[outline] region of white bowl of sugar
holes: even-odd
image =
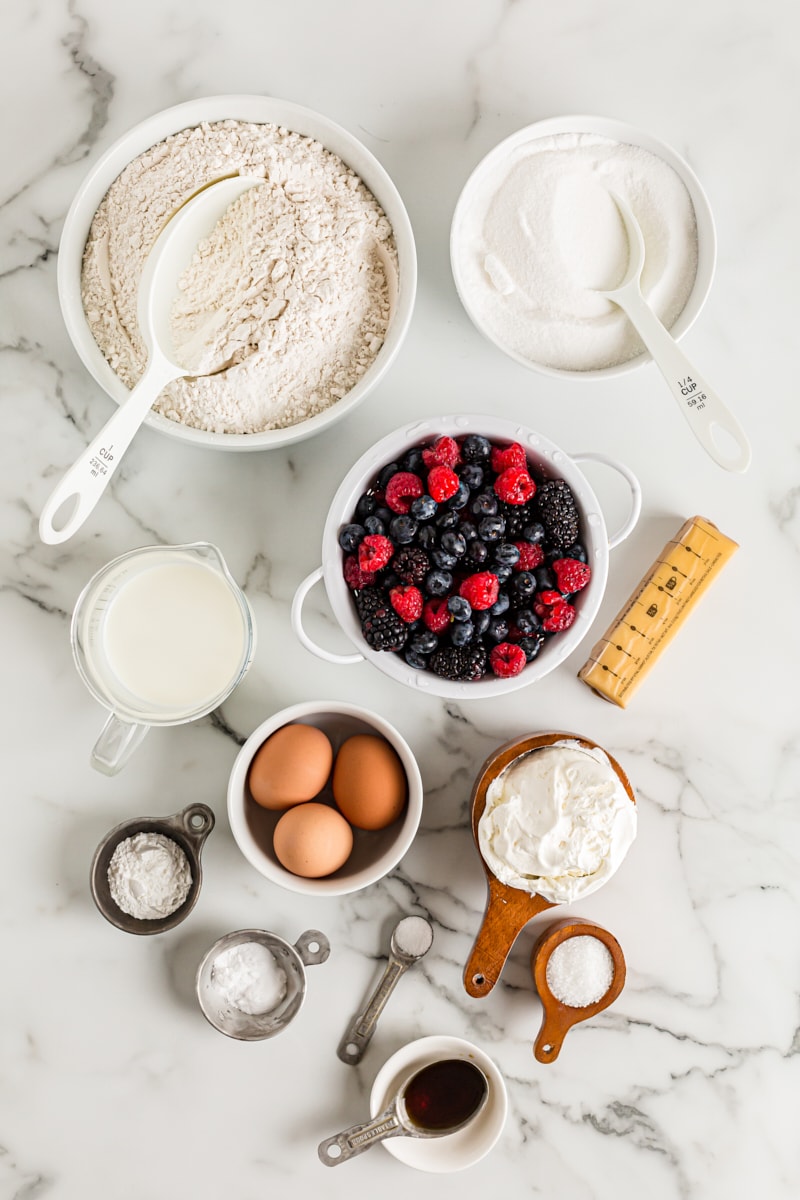
[[[552,376],[579,379],[611,378],[651,361],[624,313],[598,293],[619,283],[627,265],[628,247],[624,227],[609,190],[626,196],[642,228],[647,249],[641,289],[675,339],[682,337],[696,320],[710,290],[716,262],[716,233],[708,198],[690,166],[668,144],[623,122],[586,115],[546,119],[517,131],[494,148],[472,172],[456,204],[451,229],[451,265],[457,292],[473,324],[498,348],[524,366]]]
[[[203,186],[232,174],[263,175],[265,183],[231,207],[227,243],[239,243],[242,271],[231,269],[224,287],[232,302],[230,350],[212,376],[180,379],[163,390],[145,421],[150,427],[199,447],[244,451],[280,447],[320,432],[358,405],[388,371],[406,335],[415,299],[417,272],[414,236],[403,201],[384,167],[358,139],[323,115],[280,99],[254,95],[222,95],[191,100],[150,116],[118,139],[94,165],[80,187],[67,214],[59,249],[58,292],[66,328],[85,367],[113,400],[122,404],[143,368],[146,355],[137,326],[136,293],[142,264],[160,229],[179,206]]]

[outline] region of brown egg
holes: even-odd
[[[332,746],[326,734],[313,726],[297,723],[281,727],[264,742],[252,760],[248,776],[250,794],[257,803],[267,809],[281,811],[316,797],[324,787],[330,773],[333,757]]]
[[[391,824],[400,816],[405,806],[407,795],[407,780],[403,766],[395,750],[384,737],[358,734],[351,737],[344,742],[338,752],[334,765],[332,785],[335,800],[340,810],[352,825],[365,830],[379,830]]]
[[[309,878],[320,878],[335,872],[345,863],[353,848],[353,831],[344,818],[335,808],[317,802],[311,802],[288,809],[278,821],[273,834],[273,846],[279,862],[293,874]]]

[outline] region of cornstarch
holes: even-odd
[[[148,920],[164,918],[176,911],[186,901],[192,882],[191,869],[186,854],[174,840],[160,833],[142,832],[125,839],[116,846],[108,867],[108,881],[112,899],[123,912],[137,919]]]
[[[176,360],[193,373],[164,387],[153,408],[172,420],[215,433],[253,433],[290,426],[324,411],[348,393],[373,363],[385,339],[397,285],[397,256],[391,226],[373,195],[343,161],[315,141],[275,125],[225,121],[184,129],[133,160],[113,183],[94,216],[85,250],[82,271],[82,303],[95,341],[117,375],[131,389],[142,376],[148,358],[137,324],[137,293],[144,261],[170,215],[200,187],[236,172],[265,179],[235,202],[197,253],[181,281],[181,292],[171,317]]]

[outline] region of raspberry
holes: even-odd
[[[541,545],[525,541],[516,541],[514,544],[520,552],[520,557],[513,569],[518,572],[532,570],[541,565],[544,560],[544,553]]]
[[[360,568],[358,560],[355,555],[349,555],[345,558],[344,565],[343,574],[348,587],[352,590],[358,590],[372,586],[375,582],[375,574],[370,572],[364,571]]]
[[[442,465],[435,465],[429,472],[427,482],[428,492],[435,501],[441,502],[455,495],[459,488],[459,478],[450,467]]]
[[[488,609],[496,602],[499,592],[499,580],[494,573],[486,571],[471,575],[462,581],[459,588],[459,594],[469,601],[472,608],[477,611]]]
[[[548,616],[552,606],[562,601],[563,598],[560,592],[555,590],[542,590],[537,593],[534,602],[534,612],[540,617]]]
[[[587,585],[591,577],[591,568],[586,564],[578,560],[570,558],[561,558],[554,561],[551,565],[556,577],[559,590],[565,594],[575,593]]]
[[[433,446],[422,449],[422,456],[425,466],[431,468],[438,465],[454,468],[461,460],[461,453],[458,444],[450,436],[442,436],[434,442]]]
[[[535,483],[525,468],[511,466],[502,471],[496,480],[494,486],[495,493],[503,501],[509,504],[523,505],[534,496],[536,491]]]
[[[493,446],[491,452],[491,465],[494,471],[499,474],[511,467],[515,467],[527,470],[527,459],[524,449],[520,444],[515,442],[504,448]]]
[[[489,664],[493,673],[500,678],[508,678],[518,675],[526,665],[527,660],[524,650],[518,645],[504,642],[495,646],[492,650],[489,657]]]
[[[542,620],[542,629],[549,633],[561,632],[567,629],[573,624],[576,614],[576,608],[562,599],[551,607],[549,615]]]
[[[423,597],[421,591],[415,586],[397,586],[390,589],[389,594],[391,605],[404,622],[411,623],[422,616],[423,608]]]
[[[394,553],[394,545],[388,537],[380,534],[369,534],[362,539],[358,549],[358,565],[363,572],[377,572],[388,564]]]
[[[423,494],[424,488],[421,479],[415,474],[405,471],[398,471],[388,481],[385,493],[385,503],[394,513],[405,514],[409,512],[411,501]]]
[[[442,632],[451,625],[452,617],[448,608],[448,596],[427,599],[424,603],[422,615],[423,622],[428,629],[437,634]]]

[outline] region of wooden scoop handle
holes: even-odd
[[[464,971],[464,987],[468,994],[476,998],[481,998],[489,994],[497,982],[514,941],[524,926],[541,911],[553,905],[539,895],[532,895],[519,889],[513,888],[490,876],[488,880],[489,892],[485,914]]]

